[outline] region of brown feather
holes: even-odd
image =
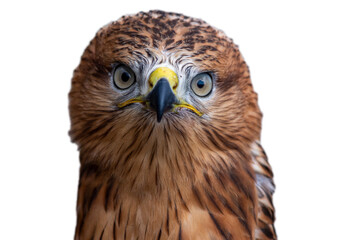
[[[261,115],[257,103],[257,96],[252,87],[247,66],[236,45],[222,32],[197,19],[190,18],[179,14],[151,11],[121,18],[100,29],[83,54],[80,64],[74,73],[70,97],[71,138],[79,147],[81,164],[77,208],[77,223],[75,239],[241,239],[270,239],[259,235],[258,227],[269,229],[276,239],[272,224],[273,220],[263,208],[273,212],[272,205],[258,197],[261,189],[271,196],[268,189],[260,184],[258,176],[273,177],[253,169],[255,163],[263,160],[252,152],[253,143],[260,139]],[[204,72],[211,71],[216,75],[216,89],[205,105],[193,98],[194,103],[204,115],[200,117],[185,108],[176,113],[168,112],[159,124],[156,120],[156,114],[136,104],[120,109],[116,106],[122,96],[112,88],[110,78],[113,65],[119,62],[138,69],[143,79],[151,66],[167,63],[177,67],[177,71],[187,74],[194,69]]]
[[[274,225],[275,217],[275,212],[272,200],[272,196],[274,192],[275,188],[273,181],[273,175],[271,167],[268,162],[267,157],[262,147],[258,141],[252,145],[252,149],[253,169],[255,170],[256,178],[256,184],[258,199],[258,215],[257,213],[258,220],[257,227],[255,233],[256,239],[277,239]]]

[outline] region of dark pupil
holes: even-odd
[[[197,87],[199,88],[203,88],[205,86],[205,82],[203,80],[199,80],[197,83]]]
[[[121,76],[121,78],[123,82],[127,82],[131,77],[131,76],[128,72],[124,72]]]

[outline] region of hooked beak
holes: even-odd
[[[147,97],[151,107],[156,111],[157,115],[157,121],[160,122],[164,112],[172,108],[173,108],[173,104],[177,103],[177,99],[175,95],[178,84],[178,78],[176,73],[172,70],[166,67],[160,67],[153,71],[150,76],[148,82],[151,90]]]
[[[160,122],[164,112],[173,108],[173,103],[174,105],[177,101],[176,97],[170,86],[169,81],[165,78],[160,78],[162,79],[158,80],[155,86],[152,90],[148,95],[147,98],[149,102],[151,107],[156,111],[157,115],[157,121]]]

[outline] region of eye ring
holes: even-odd
[[[194,93],[198,96],[200,97],[204,97],[208,96],[211,92],[213,88],[213,83],[212,76],[208,73],[200,73],[193,78],[191,82],[191,88]]]
[[[131,68],[130,68],[125,65],[119,65],[115,67],[115,68],[112,75],[114,85],[119,89],[122,90],[128,89],[130,87],[135,83],[136,79],[135,75]]]

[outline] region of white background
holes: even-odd
[[[359,143],[360,127],[360,8],[355,1],[266,1],[163,1],[75,1],[33,1],[1,1],[0,6],[0,141],[0,239],[72,239],[74,234],[76,197],[79,165],[76,146],[71,144],[68,136],[69,124],[67,95],[73,70],[78,64],[84,49],[100,27],[126,14],[155,9],[174,11],[203,19],[216,27],[224,30],[239,46],[250,68],[253,84],[259,95],[259,103],[264,114],[263,123],[262,142],[273,168],[277,188],[274,199],[277,219],[276,224],[279,240],[306,239],[359,239],[360,211]]]

